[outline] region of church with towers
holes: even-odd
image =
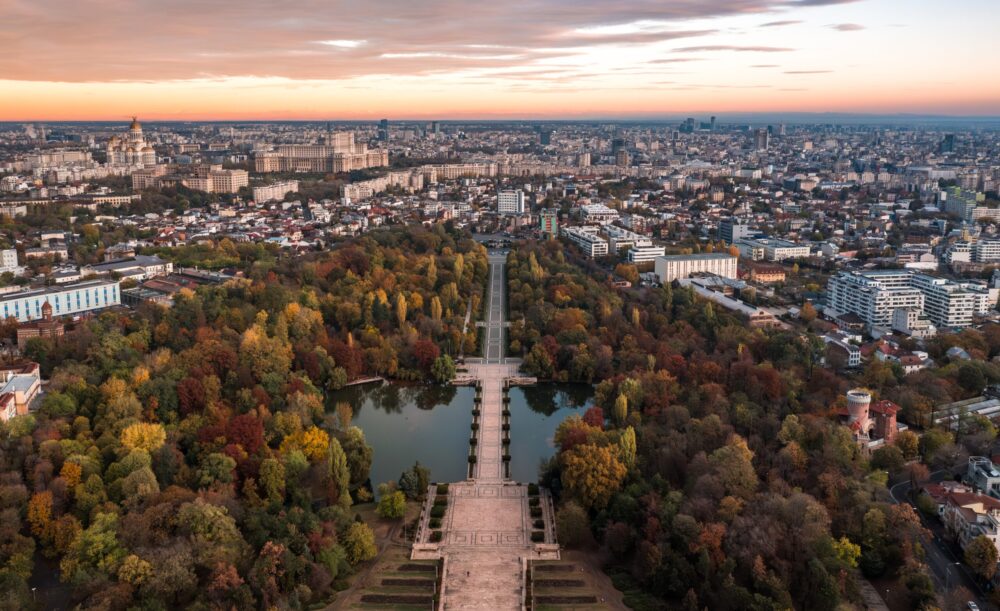
[[[141,125],[134,116],[127,135],[123,138],[114,135],[108,142],[106,147],[107,163],[113,166],[134,166],[151,167],[157,164],[155,149],[145,141]]]

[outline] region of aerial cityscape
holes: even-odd
[[[0,21],[0,401],[0,609],[394,610],[974,611],[1000,609],[1000,60],[1000,6],[989,0],[681,0],[452,2],[280,3],[14,0]]]

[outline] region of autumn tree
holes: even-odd
[[[984,535],[980,535],[969,542],[965,549],[963,558],[965,562],[979,577],[985,581],[989,581],[993,577],[997,570],[998,554],[996,547],[990,539]]]
[[[377,549],[375,543],[374,533],[368,525],[360,522],[353,522],[348,528],[344,538],[344,546],[347,552],[348,560],[354,565],[367,561],[375,557],[377,553]]]
[[[574,446],[568,453],[562,454],[563,468],[562,475],[563,483],[570,494],[581,501],[585,507],[601,509],[605,507],[613,494],[619,489],[626,473],[626,468],[610,448],[588,444]]]

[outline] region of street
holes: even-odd
[[[920,513],[910,499],[910,482],[907,480],[890,487],[890,495],[895,503],[909,503],[920,516],[922,523],[932,534],[932,540],[925,541],[926,559],[938,590],[945,596],[955,587],[963,586],[978,597],[974,600],[982,610],[995,608],[989,603],[985,593],[975,580],[970,570],[947,542],[943,525],[938,520],[928,519]],[[953,472],[950,468],[932,472],[930,482],[941,482],[945,476]]]

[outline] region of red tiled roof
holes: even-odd
[[[986,495],[966,492],[952,492],[947,496],[948,502],[960,507],[977,503],[981,503],[986,510],[1000,510],[1000,500],[994,498]]]
[[[871,411],[882,414],[883,413],[887,415],[894,415],[899,411],[900,407],[891,401],[887,400],[881,400],[870,406]]]

